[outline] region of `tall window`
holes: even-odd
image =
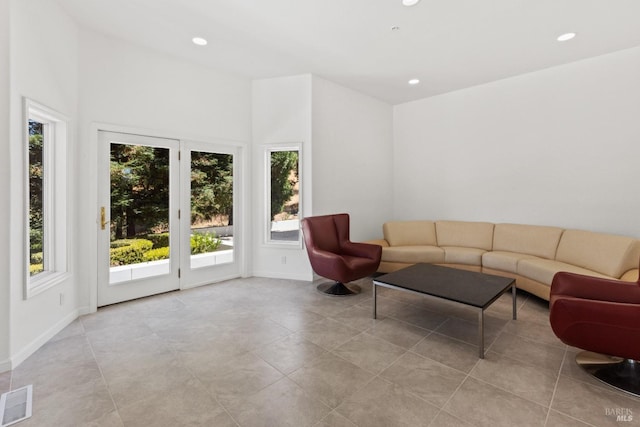
[[[67,230],[66,225],[67,185],[66,170],[67,144],[66,137],[67,125],[66,120],[62,115],[30,100],[25,100],[25,121],[27,173],[26,185],[27,191],[27,260],[28,270],[25,291],[25,298],[56,284],[64,278],[67,272]]]
[[[301,242],[300,224],[301,200],[300,145],[293,146],[271,146],[266,148],[266,196],[268,217],[266,235],[266,242],[270,243],[290,245],[297,245]]]

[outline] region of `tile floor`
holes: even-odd
[[[640,400],[610,389],[584,374],[573,361],[576,350],[557,341],[549,326],[547,302],[519,292],[519,320],[511,320],[511,296],[504,296],[486,313],[486,359],[477,359],[476,312],[458,305],[380,288],[378,320],[371,319],[371,278],[358,281],[364,292],[355,297],[337,298],[320,295],[312,283],[249,277],[191,290],[171,293],[107,307],[74,322],[13,371],[0,374],[0,392],[30,384],[34,385],[34,416],[17,426],[271,426],[364,427],[387,426],[620,426],[640,423]],[[616,409],[633,415],[632,422],[616,421]]]

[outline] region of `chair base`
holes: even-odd
[[[576,363],[592,376],[602,382],[617,389],[635,396],[640,397],[640,361],[605,355],[587,351],[582,351],[576,355]]]
[[[351,285],[348,287],[341,282],[337,282],[333,283],[329,282],[327,283],[323,283],[317,286],[317,290],[322,293],[332,296],[346,296],[359,294],[361,290],[359,286],[355,285]]]

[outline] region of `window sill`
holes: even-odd
[[[51,272],[49,273],[44,273],[43,277],[32,280],[28,277],[25,292],[25,300],[33,297],[65,281],[72,276],[67,272]]]

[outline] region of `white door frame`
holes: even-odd
[[[180,234],[179,225],[180,166],[179,159],[180,142],[178,140],[129,134],[102,131],[99,135],[98,192],[100,207],[100,223],[98,227],[98,305],[102,306],[155,294],[166,292],[179,289],[180,248],[179,239]],[[131,274],[140,273],[151,268],[153,272],[153,276],[133,278],[119,283],[112,284],[110,280],[109,254],[110,240],[110,201],[111,197],[110,176],[110,148],[112,143],[118,143],[147,146],[169,150],[169,222],[171,255],[168,264],[161,264],[161,270],[168,269],[166,273],[162,271],[158,274],[155,270],[158,266],[147,265],[143,264],[132,270],[125,270]]]
[[[249,144],[245,142],[217,138],[215,137],[191,136],[180,133],[126,126],[95,122],[90,125],[89,139],[93,147],[96,147],[96,164],[100,163],[99,142],[99,131],[125,133],[200,143],[211,145],[216,144],[236,147],[237,151],[234,166],[234,178],[236,191],[234,195],[234,239],[237,243],[237,249],[235,255],[240,277],[247,277],[251,275],[250,260],[250,222],[252,218],[250,214],[251,196],[249,187],[251,172],[249,166]],[[97,312],[98,304],[98,279],[97,272],[89,286],[89,304],[85,313]],[[100,199],[96,189],[95,196],[95,211],[96,237],[100,224]],[[92,174],[94,188],[99,188],[99,179],[97,174]],[[213,278],[208,283],[230,279],[238,276]],[[93,247],[97,249],[97,241],[92,236]]]
[[[241,237],[236,235],[236,224],[234,224],[234,238],[233,263],[190,269],[191,253],[190,242],[191,222],[189,216],[191,207],[190,188],[190,175],[191,151],[198,151],[233,155],[233,204],[234,218],[241,213],[240,204],[241,196],[238,189],[242,188],[242,183],[240,169],[239,148],[235,146],[191,141],[182,141],[180,145],[181,158],[180,209],[184,214],[180,224],[181,246],[181,268],[180,289],[186,289],[212,283],[212,281],[222,281],[240,276],[241,270],[239,258],[243,243]],[[242,227],[238,226],[238,232],[241,232]]]

